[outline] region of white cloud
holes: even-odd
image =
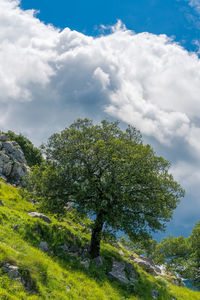
[[[169,144],[174,138],[179,137],[185,139],[194,147],[199,149],[200,145],[195,142],[196,138],[194,131],[198,131],[198,126],[193,122],[193,118],[198,118],[200,113],[200,103],[199,99],[200,89],[200,61],[196,55],[189,53],[164,35],[157,36],[149,33],[135,34],[127,29],[119,22],[111,28],[111,32],[108,36],[103,35],[97,38],[89,37],[68,28],[60,31],[39,21],[34,15],[34,10],[24,11],[19,8],[17,1],[0,0],[0,87],[1,91],[0,102],[10,103],[10,101],[24,102],[33,101],[30,105],[21,105],[25,110],[37,105],[37,109],[53,118],[55,125],[59,127],[64,125],[64,115],[68,115],[68,111],[76,107],[75,111],[84,113],[89,110],[91,116],[95,111],[99,114],[104,112],[114,117],[136,125],[144,134],[155,137],[162,143]],[[6,109],[3,124],[8,125],[11,118],[15,113],[14,107]],[[31,116],[27,121],[26,128],[34,131],[34,124],[30,122]],[[43,116],[41,112],[38,122],[45,132],[45,126],[43,122]],[[46,131],[49,132],[49,123],[47,122]],[[30,114],[32,109],[28,112],[23,112]]]
[[[200,61],[197,55],[188,52],[165,35],[155,35],[148,33],[135,34],[118,21],[117,25],[110,28],[110,34],[94,38],[66,28],[62,31],[43,23],[37,19],[33,10],[25,11],[19,8],[19,2],[12,0],[0,0],[0,108],[1,114],[0,123],[1,129],[12,129],[25,134],[38,143],[48,137],[50,133],[60,130],[78,117],[89,117],[97,121],[106,117],[112,117],[134,125],[141,130],[144,135],[155,138],[175,164],[174,174],[184,174],[186,179],[191,172],[198,174],[200,146],[199,138],[200,132]],[[199,191],[198,183],[190,177],[196,191]],[[192,0],[189,4],[198,7],[199,1]],[[190,159],[195,161],[186,165],[186,161]],[[175,159],[172,151],[176,151]],[[181,152],[179,158],[177,151]],[[185,184],[184,179],[179,179]]]

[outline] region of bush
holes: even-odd
[[[40,165],[42,163],[43,159],[41,151],[33,145],[31,141],[27,138],[25,137],[21,134],[18,135],[14,133],[15,132],[9,130],[6,134],[9,138],[10,139],[17,142],[20,146],[23,152],[26,159],[27,163],[29,167],[32,167],[36,165]]]

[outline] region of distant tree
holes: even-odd
[[[192,231],[192,233],[189,238],[191,243],[191,256],[193,264],[192,272],[192,276],[191,277],[193,281],[196,286],[200,287],[200,220],[194,227]]]
[[[9,130],[6,134],[10,139],[16,141],[20,146],[23,152],[26,159],[27,163],[29,167],[32,167],[38,164],[41,164],[43,160],[42,154],[40,150],[34,146],[30,140],[22,135],[23,134],[16,134],[12,131]]]
[[[123,236],[121,236],[119,240],[122,245],[129,250],[139,255],[147,256],[148,257],[153,258],[158,242],[150,237],[146,235],[143,235],[134,240],[130,240],[126,238]]]
[[[191,243],[189,238],[184,238],[183,236],[175,237],[171,235],[167,238],[168,237],[164,237],[162,241],[156,245],[156,247],[153,254],[153,258],[157,263],[166,265],[167,269],[177,272],[179,275],[188,277],[191,267]]]
[[[79,119],[60,133],[52,135],[44,147],[46,161],[41,166],[34,169],[27,182],[27,187],[49,210],[61,212],[68,202],[73,202],[78,211],[93,214],[94,221],[91,238],[90,253],[92,257],[97,257],[100,252],[100,243],[103,231],[112,228],[114,232],[121,230],[131,238],[144,234],[148,234],[152,231],[163,230],[170,219],[180,199],[184,195],[184,191],[168,172],[169,168],[169,163],[161,157],[157,156],[149,145],[143,145],[140,132],[130,125],[124,132],[119,127],[119,122],[102,121],[100,125],[95,125],[88,119]]]

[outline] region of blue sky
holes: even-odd
[[[146,143],[150,143],[156,152],[171,162],[170,171],[174,177],[186,190],[186,195],[175,211],[173,219],[168,226],[166,233],[157,235],[159,237],[169,234],[189,236],[194,225],[200,218],[200,171],[200,60],[199,56],[200,34],[200,0],[155,0],[121,1],[117,0],[103,1],[56,1],[0,0],[0,109],[1,113],[0,130],[13,130],[28,137],[37,145],[47,140],[49,136],[67,126],[79,117],[88,117],[97,122],[103,119],[120,120],[122,127],[132,124],[140,130]]]
[[[110,1],[102,0],[95,1],[89,0],[84,1],[80,0],[71,1],[57,0],[55,5],[55,1],[41,0],[22,0],[21,5],[24,9],[34,8],[40,12],[38,16],[40,19],[46,23],[50,23],[57,27],[64,29],[66,27],[90,35],[98,35],[99,33],[98,29],[101,24],[106,25],[113,25],[119,18],[125,24],[127,28],[133,30],[137,33],[146,31],[157,34],[165,34],[174,37],[176,41],[181,43],[185,47],[190,50],[196,50],[196,47],[192,41],[199,39],[200,36],[199,29],[200,24],[199,15],[192,6],[188,5],[189,0],[134,0],[136,1],[128,0],[108,0]]]

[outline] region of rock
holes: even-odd
[[[153,299],[158,299],[158,294],[159,296],[158,290],[152,290],[152,295]]]
[[[161,271],[161,275],[163,275],[163,276],[167,274],[166,266],[163,264],[161,265],[159,265],[160,271]]]
[[[4,204],[2,200],[0,198],[0,206],[4,206]]]
[[[101,257],[99,256],[95,258],[94,257],[93,261],[95,265],[96,268],[97,266],[97,268],[103,265],[103,261]]]
[[[30,293],[36,292],[37,290],[36,282],[31,278],[30,273],[29,271],[24,269],[22,273],[20,271],[17,265],[12,265],[12,264],[7,262],[7,263],[1,266],[3,273],[7,274],[9,278],[13,280],[17,280],[23,285],[26,290]]]
[[[52,220],[50,218],[43,214],[38,212],[31,212],[27,214],[31,217],[38,218],[39,218],[46,222],[46,223],[50,223],[48,224],[52,223]]]
[[[9,139],[7,135],[3,134],[1,134],[0,137],[0,141],[3,141],[1,142],[6,141]]]
[[[140,257],[134,259],[134,263],[138,264],[142,269],[154,276],[156,276],[160,274],[161,272],[160,268],[154,264],[154,263],[151,259],[144,257],[140,256]]]
[[[5,135],[0,133],[0,176],[3,176],[8,182],[13,183],[19,185],[21,182],[23,177],[28,174],[28,168],[27,163],[25,158],[23,152],[20,147],[16,142],[10,141],[9,142],[9,138]]]
[[[12,153],[13,152],[15,148],[13,147],[13,143],[9,141],[8,142],[4,142],[3,141],[2,146],[6,151],[8,153]]]
[[[125,268],[125,262],[121,261],[117,261],[113,260],[113,263],[111,272],[108,273],[109,276],[120,281],[121,282],[127,284],[130,282],[128,278],[126,277]]]
[[[48,250],[48,243],[44,241],[42,241],[41,243],[40,241],[39,248],[40,250],[44,252],[47,252]]]
[[[134,280],[134,282],[138,281],[134,278],[136,277],[134,266],[130,263],[126,263],[125,268],[125,269],[127,272],[129,280],[133,282]]]
[[[14,265],[9,264],[11,263],[6,263],[6,264],[1,267],[1,268],[4,274],[5,273],[6,273],[10,279],[16,280],[20,280],[21,282],[21,275],[20,275],[18,267]]]
[[[88,269],[90,264],[88,259],[86,259],[80,262],[82,266],[83,265],[86,269]]]

